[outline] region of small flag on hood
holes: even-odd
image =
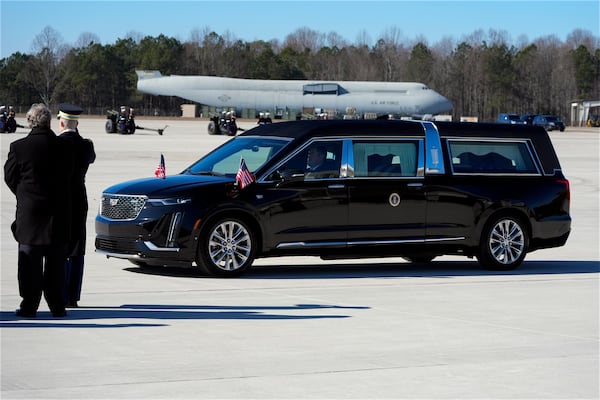
[[[160,161],[160,162],[155,171],[155,176],[158,178],[165,179],[166,175],[165,162],[163,154],[161,152]]]
[[[236,179],[240,188],[241,189],[242,189],[248,185],[255,181],[255,179],[251,172],[249,171],[245,162],[243,158],[241,160],[239,169],[236,175]]]

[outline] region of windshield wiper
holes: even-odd
[[[226,175],[227,174],[219,172],[213,171],[201,171],[193,172],[189,169],[185,172],[194,175],[201,175],[214,176],[225,177]]]

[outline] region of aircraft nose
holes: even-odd
[[[437,110],[432,114],[438,114],[449,113],[453,108],[452,102],[448,99],[440,94],[437,94],[437,99],[436,99],[434,107]]]

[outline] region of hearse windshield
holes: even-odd
[[[202,174],[235,176],[240,166],[242,158],[251,172],[255,172],[257,170],[286,146],[292,140],[287,138],[248,136],[246,137],[237,137],[227,142],[213,151],[209,153],[186,169],[183,173],[194,174]]]

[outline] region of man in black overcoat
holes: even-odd
[[[4,169],[6,184],[16,196],[16,219],[11,226],[15,238],[19,244],[18,261],[18,272],[19,292],[22,299],[20,307],[16,312],[18,316],[31,318],[35,317],[41,300],[42,292],[54,317],[62,317],[66,315],[64,299],[64,285],[66,250],[70,237],[70,218],[71,200],[70,185],[73,168],[71,154],[67,143],[60,140],[51,129],[52,113],[44,104],[33,104],[26,116],[31,131],[27,136],[11,143]]]
[[[85,177],[90,164],[94,162],[96,157],[92,141],[81,136],[78,130],[78,120],[82,110],[79,106],[68,104],[59,104],[59,128],[60,132],[59,139],[68,142],[73,153],[74,167],[71,184],[72,199],[71,239],[67,251],[65,294],[65,302],[67,307],[77,307],[80,299],[83,276],[86,241],[86,222],[88,210],[88,203],[85,182]]]

